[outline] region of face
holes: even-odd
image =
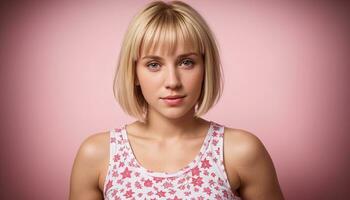
[[[195,106],[201,93],[201,89],[204,73],[204,68],[202,56],[196,52],[191,48],[186,47],[178,44],[174,54],[167,54],[159,48],[147,54],[143,52],[140,58],[137,62],[136,68],[137,84],[139,84],[143,95],[148,104],[148,112],[155,112],[164,117],[174,119],[179,118],[189,113],[194,113]]]

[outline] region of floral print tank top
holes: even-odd
[[[140,165],[136,159],[129,142],[125,126],[110,131],[110,158],[107,175],[105,179],[103,195],[105,200],[133,199],[136,200],[143,199],[186,200],[201,200],[205,199],[222,200],[226,199],[235,200],[241,199],[232,191],[228,181],[223,162],[223,144],[224,126],[218,124],[214,122],[210,122],[210,126],[199,153],[196,156],[193,161],[183,168],[174,173],[160,172],[155,172],[147,169]]]

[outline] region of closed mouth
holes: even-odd
[[[169,97],[160,98],[163,99],[176,99],[183,98],[186,96],[167,96]]]

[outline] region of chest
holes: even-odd
[[[211,146],[203,142],[206,138],[196,138],[185,142],[163,143],[158,143],[146,142],[131,136],[128,143],[129,147],[129,151],[119,152],[126,155],[122,155],[118,162],[108,170],[102,170],[100,181],[100,190],[106,189],[108,195],[115,196],[133,197],[136,199],[144,198],[148,199],[152,198],[157,199],[165,197],[169,197],[176,198],[178,194],[183,198],[196,196],[201,197],[205,187],[206,195],[213,195],[213,197],[220,195],[225,199],[228,197],[233,197],[232,189],[235,189],[238,184],[238,176],[231,172],[228,177],[226,176],[224,164],[220,159],[220,149],[205,148]],[[146,173],[155,173],[162,174],[161,179]],[[179,174],[175,177],[166,177],[170,174]],[[182,169],[191,169],[186,171]],[[208,196],[203,197],[205,200]]]
[[[235,199],[226,177],[221,173],[222,166],[220,160],[213,160],[206,156],[202,157],[198,157],[181,169],[173,172],[163,172],[159,170],[151,171],[141,166],[134,165],[132,160],[126,159],[124,163],[130,163],[126,165],[117,162],[108,170],[107,181],[105,188],[105,199],[115,199],[115,197],[122,197],[134,199],[209,199]]]
[[[197,138],[189,140],[178,142],[161,143],[153,142],[147,142],[134,138],[130,140],[131,150],[130,155],[135,158],[137,163],[142,166],[142,167],[151,171],[162,172],[167,172],[172,173],[177,171],[185,167],[194,160],[199,155],[203,145],[204,138]]]

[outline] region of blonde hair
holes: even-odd
[[[196,51],[202,55],[204,63],[204,76],[201,93],[195,108],[195,116],[197,117],[206,113],[218,101],[221,96],[223,87],[220,58],[214,36],[208,25],[198,12],[188,5],[179,1],[172,1],[167,3],[160,1],[156,1],[149,4],[135,16],[129,25],[123,41],[113,85],[114,95],[117,101],[125,112],[132,116],[137,118],[142,121],[146,121],[148,105],[143,96],[140,87],[136,85],[136,64],[141,55],[141,48],[148,52],[161,44],[168,51],[174,52],[178,41],[182,39],[186,44],[190,44],[194,47]]]

